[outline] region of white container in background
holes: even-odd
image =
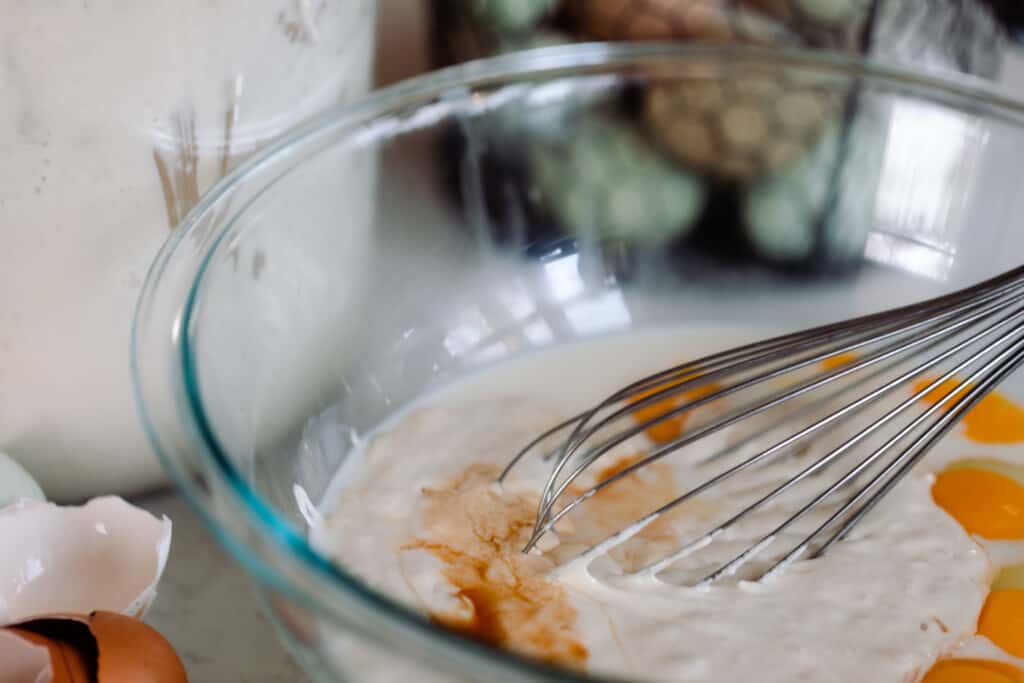
[[[0,448],[20,460],[53,499],[76,499],[103,492],[131,493],[160,483],[162,474],[135,414],[129,376],[129,330],[134,304],[148,265],[172,227],[204,191],[253,150],[326,107],[364,94],[370,86],[376,0],[149,0],[134,2],[47,0],[0,0]],[[369,205],[371,183],[338,181],[339,193],[347,206]]]

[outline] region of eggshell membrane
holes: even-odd
[[[49,647],[35,638],[30,638],[11,630],[0,630],[0,683],[46,683],[54,679]]]
[[[0,581],[0,624],[21,621],[41,614],[87,612],[106,610],[141,617],[156,595],[156,584],[164,568],[170,547],[171,521],[165,517],[161,520],[117,497],[100,497],[80,506],[63,506],[32,500],[22,500],[0,510]]]

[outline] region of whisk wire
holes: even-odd
[[[841,323],[829,325],[760,342],[710,356],[696,362],[683,364],[636,381],[607,398],[595,407],[557,425],[532,441],[515,456],[498,478],[499,484],[527,452],[543,440],[571,425],[576,425],[560,449],[553,453],[557,458],[553,472],[542,492],[534,536],[538,535],[542,526],[550,517],[552,504],[590,462],[642,430],[755,384],[824,360],[926,325],[931,325],[959,314],[973,307],[982,307],[996,299],[996,307],[1004,307],[1011,302],[999,302],[998,298],[1015,289],[1020,290],[1024,283],[1011,277],[998,277],[979,285],[974,293],[958,292],[930,301]],[[646,421],[615,440],[610,441],[556,488],[556,484],[564,468],[583,442],[610,422],[671,396],[703,386],[753,365],[764,363],[799,352],[823,340],[838,337],[843,340],[858,330],[880,322],[888,322],[888,327],[874,330],[866,336],[852,341],[761,376],[755,381],[710,394]],[[584,428],[595,415],[639,391],[651,393],[618,409],[585,432]],[[684,444],[678,444],[663,453],[673,452]],[[909,319],[899,318],[901,312],[909,313]],[[654,460],[647,460],[637,466],[645,465]],[[649,389],[663,387],[652,393]]]
[[[1007,291],[1024,289],[1024,267],[975,286],[975,291],[961,291],[924,302],[757,342],[708,356],[697,361],[681,364],[638,380],[617,391],[593,408],[562,423],[553,432],[575,423],[577,427],[567,440],[570,445],[580,440],[580,430],[601,410],[634,394],[658,387],[664,387],[656,393],[631,403],[629,410],[646,407],[663,399],[721,378],[722,374],[709,377],[709,373],[722,373],[722,368],[728,369],[730,373],[743,370],[756,362],[760,364],[774,360],[773,354],[780,348],[784,351],[779,357],[789,356],[834,337],[844,338],[861,329],[872,330],[865,339],[823,353],[812,362],[848,352],[891,336],[960,313],[966,308],[978,306],[1004,295]],[[873,326],[888,321],[893,329],[882,332]],[[524,451],[537,444],[539,439],[530,443]]]
[[[827,540],[813,553],[812,557],[821,556],[830,547],[844,538],[883,497],[911,470],[936,442],[950,430],[958,420],[986,396],[992,389],[1024,363],[1024,337],[1013,347],[1013,353],[1005,353],[994,372],[964,393],[962,399],[949,410],[921,437],[886,468],[882,471],[796,547],[765,572],[765,576],[770,576],[802,556],[815,538],[831,526],[872,490],[877,483],[890,474],[891,470],[899,466],[898,470],[884,482],[882,487]],[[957,395],[969,383],[965,382],[947,394],[944,399]]]
[[[745,369],[755,361],[759,364],[774,360],[773,355],[759,354],[750,359],[727,366],[727,371],[715,370],[677,384],[673,380],[686,378],[692,371],[686,365],[678,366],[671,377],[663,378],[664,372],[653,375],[639,382],[642,392],[650,387],[662,386],[667,382],[672,384],[649,396],[633,401],[605,417],[600,424],[594,426],[586,433],[580,433],[582,426],[602,408],[621,401],[627,394],[628,387],[606,399],[594,410],[582,415],[588,416],[579,421],[577,429],[567,441],[569,454],[604,424],[683,392],[709,384],[729,374],[734,374]],[[926,325],[933,325],[949,317],[960,314],[966,306],[979,306],[986,302],[973,302],[966,305],[962,304],[952,310],[937,314],[930,313],[922,314],[917,322],[897,321],[892,324],[893,329],[880,333],[876,332],[853,342],[807,357],[796,363],[780,368],[775,373],[766,373],[754,378],[754,382],[716,393],[716,398],[727,395],[758,382],[768,381],[782,374],[806,367],[844,353],[854,352],[863,347]],[[658,422],[679,415],[688,409],[689,405],[680,407],[651,419],[631,431],[636,435],[645,428]],[[991,310],[1004,308],[1020,298],[999,302]],[[977,315],[955,324],[954,328],[978,320]],[[800,346],[791,346],[785,355],[789,356],[804,349]]]
[[[859,361],[854,362],[751,407],[731,414],[706,426],[694,430],[652,451],[644,457],[575,497],[557,513],[551,514],[554,503],[594,460],[667,416],[677,415],[732,394],[764,381],[761,375],[724,390],[689,402],[655,419],[642,422],[597,446],[557,486],[555,480],[568,458],[564,455],[549,481],[552,492],[540,505],[537,523],[525,550],[529,551],[544,533],[551,530],[560,519],[598,492],[668,454],[707,436],[847,376],[929,342],[951,330],[977,323],[1020,300],[1023,295],[987,307],[947,327],[929,331],[892,345]],[[969,339],[919,367],[915,373],[910,373],[822,420],[815,423],[790,438],[763,452],[746,465],[752,465],[819,430],[870,400],[895,388],[899,383],[921,373],[964,348],[975,340]],[[988,331],[998,329],[1011,320],[1013,316],[1007,316]],[[728,471],[729,476],[747,468],[743,467],[734,472]],[[787,366],[787,373],[796,366]]]
[[[890,411],[773,490],[714,528],[689,542],[670,554],[640,569],[638,573],[656,575],[673,563],[708,545],[711,541],[750,514],[811,475],[829,465],[854,446],[862,441],[967,367],[978,361],[991,346],[961,362]],[[847,405],[770,447],[746,459],[677,497],[620,531],[607,537],[582,553],[580,557],[591,557],[604,553],[628,540],[669,511],[714,486],[764,460],[826,421],[831,421],[875,399],[880,395],[925,372],[936,364],[962,350],[976,340],[972,339],[960,343],[910,370],[902,376]],[[852,476],[843,478],[783,523],[730,563],[733,570],[765,548],[775,536],[803,516],[819,503],[851,480]],[[891,446],[921,422],[917,421],[874,452],[867,460],[873,462]],[[1024,314],[1023,307],[998,322],[998,326],[985,331],[986,335],[1016,320]],[[1017,332],[1016,328],[998,339],[994,344],[1004,342]],[[921,419],[931,415],[938,408],[930,408]],[[714,580],[724,574],[716,572],[710,579]]]
[[[765,535],[750,548],[704,578],[701,583],[710,583],[734,573],[744,564],[758,554],[782,532],[840,489],[844,487],[874,464],[893,447],[945,406],[964,387],[977,380],[1006,355],[1016,350],[1012,348],[970,375],[967,379],[945,395],[823,491],[818,494],[783,522]],[[860,440],[865,432],[891,420],[935,390],[978,359],[980,352],[931,382],[893,410],[822,459],[813,464],[734,517],[732,523],[781,493],[813,471],[829,464],[839,452],[848,450],[850,446]],[[870,483],[828,519],[824,527],[839,518],[855,504],[871,487]],[[896,464],[901,461],[897,457]]]
[[[655,577],[687,556],[706,547],[742,521],[846,457],[877,434],[884,441],[859,460],[738,553],[703,576],[698,585],[708,584],[736,574],[814,510],[823,508],[828,517],[758,576],[771,576],[801,557],[816,557],[844,538],[969,409],[1024,361],[1024,265],[966,289],[928,301],[749,344],[651,374],[616,391],[602,401],[538,435],[512,458],[498,478],[501,483],[526,454],[562,432],[559,446],[542,456],[553,464],[540,496],[533,529],[524,551],[530,551],[569,514],[599,492],[664,457],[785,404],[790,417],[808,412],[807,401],[795,401],[825,387],[838,386],[838,391],[817,392],[813,411],[828,410],[769,446],[739,460],[587,548],[575,559],[586,563],[628,541],[671,510],[754,467],[770,464],[812,436],[816,439],[880,403],[881,399],[920,377],[934,373],[897,404],[874,417],[821,456],[761,494],[721,522],[636,571]],[[749,391],[753,395],[733,409],[652,447],[642,457],[589,486],[556,509],[557,504],[589,466],[645,431],[722,399],[741,398]],[[723,448],[697,462],[699,468],[727,456],[731,450]],[[831,508],[833,496],[866,478],[865,482]],[[854,355],[830,366],[820,365],[843,354]],[[782,379],[791,383],[783,389],[771,388]],[[909,413],[916,406],[925,406],[919,414]]]

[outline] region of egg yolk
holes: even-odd
[[[964,416],[965,433],[968,438],[981,443],[994,444],[1006,444],[1024,442],[1024,410],[1000,393],[993,391],[988,394]],[[924,402],[935,404],[951,391],[955,390],[960,383],[953,378],[942,383],[923,397]],[[925,378],[917,382],[914,387],[915,392],[923,391],[934,379]],[[970,386],[962,386],[961,392],[968,390]]]
[[[721,388],[713,382],[676,395],[668,396],[650,405],[635,409],[632,413],[635,420],[640,423],[662,416],[686,402],[694,401],[717,391]],[[686,412],[663,420],[646,428],[644,433],[657,444],[667,443],[676,439],[682,434]],[[677,386],[694,378],[684,377],[647,389],[631,399],[634,404],[662,390]]]
[[[846,352],[824,359],[820,363],[821,367],[827,371],[834,370],[850,364],[859,359],[859,356],[852,352]]]
[[[1016,657],[1024,657],[1024,590],[995,590],[990,593],[979,617],[978,634],[986,637],[1002,650]]]
[[[991,539],[1011,540],[1024,539],[1024,486],[1006,475],[982,469],[958,468],[944,471],[937,476],[931,491],[934,502],[958,521],[968,533]]]
[[[921,683],[1024,683],[1024,672],[1007,663],[986,660],[964,659],[948,659],[937,662],[921,681]]]

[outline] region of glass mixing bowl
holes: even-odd
[[[585,677],[500,652],[438,627],[380,594],[317,550],[307,536],[331,477],[361,438],[418,397],[492,363],[542,347],[648,327],[699,321],[789,329],[872,312],[958,288],[1019,263],[1024,255],[1023,108],[974,80],[948,81],[859,61],[794,51],[654,45],[592,44],[532,51],[459,66],[395,86],[318,119],[244,165],[201,200],[164,247],[145,284],[134,327],[133,362],[138,402],[150,438],[172,478],[250,575],[283,640],[316,680],[581,680]]]

